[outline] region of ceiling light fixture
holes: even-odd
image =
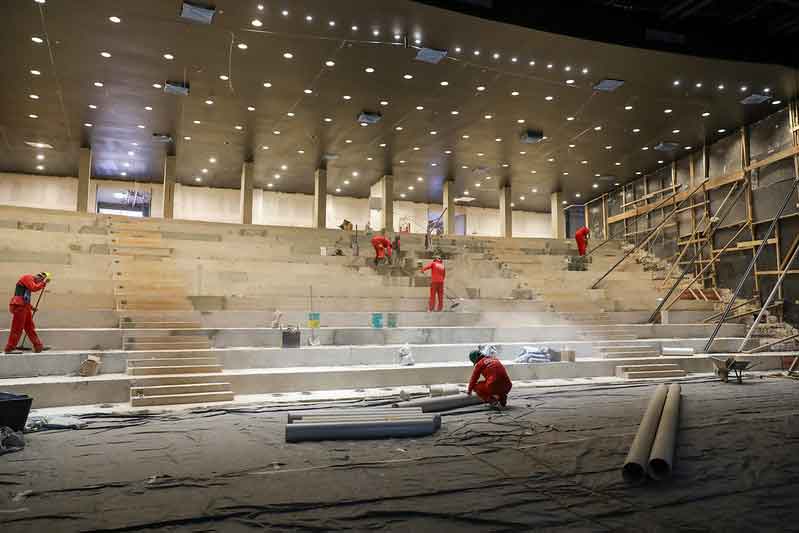
[[[41,75],[41,73],[40,71],[35,69],[31,69],[30,72],[31,75],[37,76]]]
[[[121,19],[119,17],[115,16],[110,16],[109,19],[112,23],[117,23],[115,24],[121,23]]]
[[[41,44],[44,42],[43,39],[37,36],[32,36],[34,37],[31,37],[32,42],[36,43],[37,44]]]
[[[409,80],[413,79],[413,75],[407,73],[403,75],[403,77],[405,80]]]
[[[261,21],[258,19],[254,19],[251,21],[251,25],[255,27],[262,27],[263,25],[262,21]]]
[[[104,87],[104,83],[102,82],[97,81],[93,83],[94,86],[100,88]]]
[[[289,52],[284,52],[283,55],[284,58],[287,59],[293,59],[294,56],[293,53]]]
[[[164,55],[163,53],[163,58],[167,60],[174,60],[175,56],[173,54],[169,53],[165,53]]]
[[[365,67],[365,72],[368,73],[374,73],[375,71],[376,70],[372,67],[367,67],[366,69]]]
[[[223,81],[227,81],[229,80],[229,76],[225,74],[221,74],[220,76],[219,74],[219,79]]]
[[[331,68],[335,66],[335,62],[331,60],[327,60],[325,63],[326,66]]]

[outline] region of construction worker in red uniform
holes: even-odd
[[[580,256],[584,256],[586,254],[586,250],[588,239],[590,232],[589,227],[584,226],[576,231],[575,235],[575,239],[577,243],[578,248],[578,252]]]
[[[391,242],[386,236],[382,235],[376,235],[370,240],[375,250],[376,255],[374,260],[376,265],[383,259],[386,257],[390,258],[392,254],[392,247]]]
[[[8,340],[4,350],[4,354],[19,353],[16,348],[24,330],[32,343],[34,352],[38,353],[48,349],[43,345],[36,332],[33,320],[33,310],[31,304],[31,293],[40,291],[45,288],[51,277],[49,273],[43,272],[35,275],[29,274],[22,275],[16,285],[14,295],[10,301],[9,310],[13,317]]]
[[[487,356],[479,350],[471,351],[469,356],[474,368],[467,390],[467,394],[471,395],[473,391],[485,402],[494,405],[499,405],[503,407],[507,406],[507,397],[512,387],[512,383],[504,366],[497,358]],[[477,382],[482,375],[485,381]]]
[[[431,281],[429,299],[429,305],[428,312],[436,311],[441,312],[443,309],[444,285],[446,274],[446,269],[439,255],[435,256],[433,261],[421,269],[421,272],[431,271]],[[436,297],[438,301],[436,306]]]

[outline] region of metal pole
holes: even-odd
[[[799,337],[799,334],[795,334],[777,340],[764,345],[759,346],[745,351],[744,353],[757,353],[765,350],[775,345],[792,340]]]
[[[778,221],[789,204],[799,182],[799,180],[794,180],[793,184],[786,197],[780,209],[774,218],[760,245],[749,264],[746,271],[741,278],[729,302],[706,344],[703,352],[708,353],[722,325],[725,321],[734,302],[740,292],[766,245]]]
[[[770,293],[751,327],[749,329],[745,338],[739,348],[739,352],[743,351],[744,347],[749,340],[752,334],[764,315],[771,302],[778,291],[788,271],[799,253],[799,247],[797,247],[784,267],[775,285]]]
[[[648,320],[648,323],[653,323],[656,319],[661,310],[696,261],[702,254],[707,244],[711,242],[716,230],[732,211],[732,207],[737,203],[746,188],[747,183],[739,189],[734,201],[730,204],[730,208],[714,224],[711,217],[711,226],[708,227],[705,241],[701,247],[696,251],[681,275],[668,291]],[[689,287],[703,274],[704,270],[693,279]],[[723,250],[730,245],[740,232],[727,243]],[[729,197],[729,192],[721,207],[723,207]],[[708,265],[713,265],[713,257]],[[680,293],[680,297],[687,288]]]
[[[658,232],[661,228],[677,211],[682,204],[693,196],[698,189],[705,185],[704,181],[693,189],[683,200],[676,204],[674,208],[656,227],[652,229],[647,237],[626,254],[589,288],[596,289],[599,283],[603,280],[628,258],[633,253],[649,242]]]

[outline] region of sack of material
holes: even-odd
[[[25,445],[24,438],[22,432],[17,432],[6,426],[2,426],[0,429],[0,455],[13,452],[19,451],[23,449]]]
[[[551,351],[548,347],[530,346],[524,346],[514,361],[516,363],[549,363],[553,359]]]
[[[413,366],[415,363],[410,346],[407,342],[406,344],[399,349],[398,354],[398,364],[401,366]]]

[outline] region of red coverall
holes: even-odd
[[[507,403],[507,396],[512,387],[512,383],[504,366],[498,359],[491,357],[483,357],[475,364],[468,388],[469,394],[473,391],[485,402],[498,401],[504,407]],[[481,375],[485,377],[485,381],[477,383]]]
[[[587,236],[589,235],[590,231],[588,227],[583,226],[575,232],[575,239],[577,243],[579,255],[583,257],[586,253]]]
[[[443,310],[444,282],[446,275],[446,269],[441,259],[437,259],[427,265],[422,270],[422,272],[431,271],[431,281],[429,299],[429,311],[435,310],[439,312]],[[438,299],[438,303],[436,307],[436,297]]]
[[[12,298],[9,305],[9,311],[13,315],[11,328],[5,350],[7,352],[13,351],[16,347],[24,330],[34,346],[34,350],[38,352],[42,350],[43,345],[36,333],[32,315],[32,308],[30,302],[30,298],[31,292],[37,292],[43,289],[46,285],[45,280],[40,283],[35,280],[34,276],[30,274],[22,275],[17,284],[15,290],[15,294]]]
[[[390,241],[387,237],[380,235],[376,235],[371,241],[375,250],[376,255],[376,259],[382,259],[386,256],[391,257],[392,250],[392,246]]]

